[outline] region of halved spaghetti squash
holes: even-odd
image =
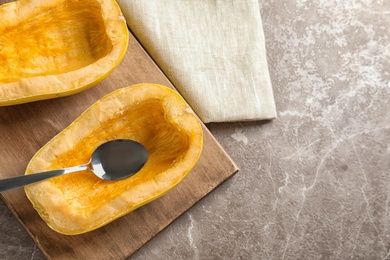
[[[104,142],[115,139],[131,139],[144,144],[149,153],[149,158],[146,164],[138,173],[127,179],[118,181],[105,181],[100,179],[88,170],[58,177],[24,187],[29,199],[42,218],[52,229],[64,234],[78,234],[88,232],[106,224],[163,195],[180,182],[191,170],[198,160],[202,150],[203,141],[202,128],[198,119],[182,98],[174,90],[160,85],[150,84],[140,84],[116,90],[99,100],[84,112],[71,124],[40,149],[30,161],[26,170],[27,174],[83,164],[87,162],[95,149]]]
[[[113,0],[19,0],[0,6],[0,106],[17,104],[75,94],[97,84],[112,72],[119,64],[127,49],[129,34],[125,20],[117,3]]]

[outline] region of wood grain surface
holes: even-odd
[[[133,253],[220,184],[239,170],[204,126],[204,147],[202,155],[197,165],[184,181],[166,195],[107,225],[95,231],[82,235],[70,236],[62,235],[51,230],[39,216],[33,208],[22,189],[12,190],[2,194],[2,198],[9,208],[31,236],[48,259],[124,259]],[[90,89],[72,96],[20,105],[5,107],[0,107],[0,178],[4,178],[23,175],[28,162],[37,151],[48,141],[68,125],[93,103],[106,94],[119,88],[143,82],[156,83],[173,87],[169,81],[134,37],[130,34],[128,51],[120,65],[110,76],[101,83]],[[0,4],[10,1],[0,0]]]

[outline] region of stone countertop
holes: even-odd
[[[241,169],[239,173],[211,193],[133,255],[130,259],[345,259],[390,259],[390,106],[388,102],[390,95],[390,1],[355,0],[337,1],[272,0],[260,1],[260,8],[266,40],[267,56],[279,118],[268,122],[222,123],[206,125]],[[0,205],[0,259],[44,259],[43,255],[1,200]]]

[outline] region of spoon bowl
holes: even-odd
[[[148,160],[148,151],[142,144],[132,140],[122,139],[118,139],[104,143],[98,147],[96,149],[92,155],[90,161],[86,164],[55,170],[26,175],[0,180],[0,192],[2,192],[38,182],[55,177],[70,173],[86,170],[90,170],[98,177],[104,180],[121,180],[132,176],[140,170]]]

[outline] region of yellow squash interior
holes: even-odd
[[[85,111],[82,115],[40,149],[31,160],[26,170],[26,174],[84,164],[88,162],[95,149],[104,142],[116,139],[130,139],[142,143],[148,151],[149,155],[148,161],[142,169],[130,178],[118,181],[105,181],[100,179],[88,170],[58,177],[34,184],[25,187],[26,194],[40,215],[51,228],[63,234],[78,234],[88,232],[104,225],[163,195],[183,180],[199,159],[202,149],[203,142],[202,127],[197,118],[182,98],[173,90],[163,86],[152,84],[140,84],[117,90],[102,98]]]
[[[98,60],[108,54],[112,48],[112,44],[106,33],[104,22],[102,17],[100,4],[96,1],[86,0],[80,1],[71,0],[63,2],[59,5],[41,10],[38,14],[29,16],[24,20],[19,21],[19,23],[5,27],[0,25],[0,83],[7,83],[17,81],[23,78],[46,75],[54,75],[79,69]]]
[[[145,182],[151,180],[158,174],[164,171],[180,160],[188,148],[189,137],[182,133],[167,120],[164,115],[164,109],[156,98],[141,103],[107,121],[84,138],[69,151],[58,156],[57,160],[51,162],[51,168],[55,169],[65,167],[77,165],[88,162],[89,159],[93,152],[94,148],[104,141],[115,139],[131,139],[139,142],[145,145],[149,153],[149,159],[143,169],[131,178],[115,182],[101,180],[92,173],[88,171],[80,172],[56,178],[50,180],[54,186],[59,188],[62,192],[64,197],[72,208],[82,214],[89,214],[96,209],[109,202],[130,187],[135,186],[141,182]]]

